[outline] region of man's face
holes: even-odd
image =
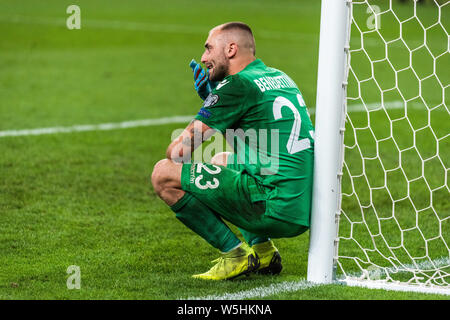
[[[225,42],[221,36],[219,31],[215,31],[211,31],[207,40],[205,44],[205,51],[201,58],[201,62],[205,65],[208,70],[209,74],[209,79],[212,81],[220,81],[224,79],[229,73],[229,61],[225,54]]]

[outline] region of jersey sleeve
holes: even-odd
[[[226,129],[235,127],[238,123],[240,119],[244,114],[246,110],[246,102],[248,94],[248,88],[239,77],[238,75],[231,75],[223,79],[205,100],[195,119],[204,123],[210,127],[219,131],[225,134]]]

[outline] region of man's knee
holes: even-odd
[[[182,198],[185,192],[181,188],[181,178],[182,164],[173,161],[168,159],[164,159],[157,162],[154,167],[151,177],[151,181],[154,189],[157,195],[170,206],[174,205],[178,201]]]
[[[180,178],[177,174],[181,175],[181,164],[177,164],[171,160],[167,159],[162,159],[156,163],[154,167],[152,172],[151,181],[156,193],[160,196],[164,189],[171,188],[176,188],[181,183],[179,182]]]
[[[160,195],[164,187],[165,179],[166,178],[164,173],[165,171],[164,169],[167,164],[168,159],[164,159],[159,161],[155,164],[155,165],[152,172],[151,179],[152,184],[155,191],[158,195]]]
[[[232,152],[221,152],[219,153],[218,153],[211,158],[211,164],[218,165],[226,166],[228,157],[231,153]]]
[[[152,184],[155,191],[160,197],[163,192],[168,189],[181,189],[181,172],[182,164],[176,163],[173,161],[168,159],[164,159],[157,162],[154,167],[152,172],[151,179]]]

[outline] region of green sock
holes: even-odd
[[[228,227],[216,213],[193,196],[186,192],[184,196],[175,204],[171,208],[176,214],[177,219],[178,219],[189,228],[200,236],[213,246],[223,252],[227,252],[238,245],[241,241],[237,237]]]
[[[243,236],[245,240],[249,245],[250,247],[256,244],[262,243],[266,242],[270,240],[270,238],[262,236],[260,236],[245,230],[241,228],[239,228],[239,230]]]

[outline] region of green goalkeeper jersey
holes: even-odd
[[[306,226],[310,224],[311,197],[312,191],[314,142],[313,137],[313,126],[300,91],[294,82],[282,71],[267,66],[258,58],[237,74],[226,76],[211,93],[205,101],[196,118],[210,127],[222,132],[235,151],[233,159],[235,166],[255,178],[268,191],[264,199],[252,199],[255,201],[266,200],[266,215],[286,221]]]

